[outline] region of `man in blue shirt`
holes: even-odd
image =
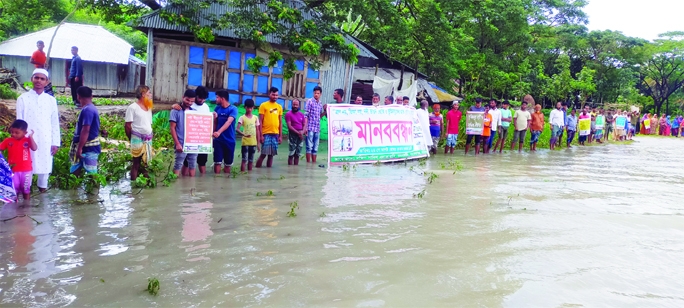
[[[222,163],[224,173],[230,174],[231,165],[233,164],[236,141],[236,123],[238,115],[238,110],[235,106],[231,105],[228,99],[229,93],[225,90],[216,91],[216,100],[217,104],[214,111],[215,125],[216,130],[213,134],[214,139],[213,143],[214,151],[214,170],[215,174],[220,174]]]
[[[71,89],[72,99],[74,104],[79,105],[77,98],[77,91],[83,84],[83,65],[82,60],[78,54],[78,47],[74,46],[70,49],[73,56],[71,62],[69,77]]]
[[[72,164],[69,172],[79,175],[83,169],[89,174],[97,174],[97,169],[98,157],[101,151],[99,139],[100,129],[100,122],[98,110],[92,103],[92,90],[87,87],[80,87],[76,92],[82,109],[79,115],[75,130],[69,155]]]

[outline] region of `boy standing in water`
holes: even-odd
[[[30,199],[32,176],[32,162],[30,150],[36,151],[38,147],[33,137],[33,131],[27,136],[28,123],[22,120],[15,120],[9,128],[11,137],[5,139],[0,145],[0,151],[8,150],[8,162],[12,169],[13,176],[12,177],[14,189],[16,190],[17,202],[20,194],[22,194],[25,201]]]
[[[508,134],[508,130],[512,121],[512,113],[509,108],[510,104],[508,100],[504,100],[502,104],[502,108],[500,111],[501,117],[501,121],[500,125],[498,129],[498,135],[499,137],[495,145],[494,150],[495,152],[498,146],[499,149],[499,153],[502,153],[503,147],[507,138]]]
[[[100,122],[98,110],[92,103],[92,90],[88,87],[82,86],[77,89],[77,99],[82,109],[79,115],[75,130],[69,155],[72,165],[69,171],[79,176],[82,171],[81,169],[85,170],[87,174],[97,174],[98,160],[101,149],[99,140],[100,130]]]
[[[545,122],[544,115],[541,111],[541,105],[536,103],[534,112],[531,116],[530,131],[531,129],[530,151],[536,151],[536,148],[539,138],[544,127]]]
[[[566,122],[565,122],[567,134],[567,139],[566,144],[569,149],[571,147],[571,143],[573,140],[577,130],[578,120],[576,116],[576,110],[572,109],[569,116],[566,117]]]
[[[323,106],[320,101],[322,91],[322,87],[316,86],[313,90],[313,97],[306,101],[306,115],[308,124],[306,138],[306,157],[307,163],[310,162],[316,163],[316,158],[319,145],[320,135],[320,122],[326,111],[323,110]],[[379,102],[379,96],[374,93],[373,100],[373,104],[376,105],[376,97]]]
[[[232,165],[234,160],[234,156],[236,141],[235,134],[236,136],[235,121],[238,115],[238,109],[229,103],[228,99],[230,94],[225,90],[216,91],[216,100],[217,104],[213,113],[215,120],[215,128],[213,144],[214,150],[213,156],[214,164],[214,174],[220,174],[222,163],[224,173],[230,174]]]
[[[257,141],[257,136],[261,136],[259,117],[253,115],[254,103],[253,99],[245,99],[245,115],[241,116],[238,121],[237,132],[242,126],[244,129],[241,150],[242,157],[241,170],[243,173],[246,169],[252,172],[254,155],[257,150],[260,150],[260,145]]]
[[[433,113],[431,113],[429,117],[430,127],[430,133],[432,138],[433,144],[431,150],[434,156],[436,155],[441,134],[443,123],[443,116],[441,115],[440,104],[433,104]]]
[[[307,119],[300,111],[300,103],[298,99],[294,99],[292,102],[292,110],[285,115],[285,117],[288,129],[289,146],[288,165],[298,165],[301,150],[303,141],[306,135],[307,127]]]
[[[485,108],[483,123],[484,125],[482,136],[483,151],[484,155],[489,153],[489,143],[488,141],[491,136],[491,134],[493,118],[490,112],[490,107],[486,105]]]
[[[462,113],[459,109],[459,102],[454,100],[451,110],[447,113],[446,120],[447,140],[446,138],[445,154],[449,153],[453,154],[457,142],[459,130],[459,124],[462,118]]]
[[[514,126],[515,130],[513,139],[511,143],[511,151],[513,151],[516,144],[518,144],[518,152],[520,153],[522,150],[527,130],[530,126],[531,122],[531,114],[527,110],[528,102],[526,101],[522,101],[520,110],[516,111],[514,116],[515,122]]]
[[[262,147],[261,154],[256,163],[256,168],[261,168],[264,160],[267,156],[267,166],[268,168],[272,167],[274,157],[277,153],[278,146],[282,141],[282,123],[281,118],[283,114],[282,107],[277,101],[279,94],[278,88],[272,87],[269,91],[269,101],[261,104],[259,110],[259,119],[262,124],[262,130],[260,140]]]

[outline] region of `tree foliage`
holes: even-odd
[[[356,62],[359,50],[340,34],[347,33],[367,42],[387,55],[390,59],[419,70],[443,88],[455,90],[465,97],[483,96],[519,100],[526,94],[531,94],[546,106],[559,100],[598,105],[615,103],[634,104],[659,110],[664,105],[668,112],[671,99],[675,108],[680,108],[684,99],[684,32],[669,32],[652,42],[627,36],[617,31],[589,31],[585,26],[588,20],[583,10],[588,0],[258,0],[82,0],[83,8],[72,17],[73,21],[100,24],[130,42],[140,55],[144,56],[146,41],[145,35],[126,26],[144,14],[160,9],[161,15],[169,21],[187,27],[199,42],[213,42],[220,29],[231,29],[241,38],[268,52],[268,59],[254,58],[247,63],[250,69],[256,71],[284,60],[285,76],[291,76],[295,69],[293,56],[304,57],[315,66],[320,65],[319,55],[326,50],[335,50],[351,63]],[[68,0],[21,1],[5,0],[0,3],[0,37],[4,38],[29,32],[56,23],[74,4]],[[265,42],[267,37],[280,38],[287,54]],[[209,9],[219,6],[233,8],[219,14],[204,14]]]

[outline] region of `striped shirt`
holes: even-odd
[[[316,100],[313,98],[311,98],[306,101],[306,114],[308,126],[308,132],[320,132],[320,123],[323,106],[320,102],[320,100]]]

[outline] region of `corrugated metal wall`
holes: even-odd
[[[95,90],[119,92],[124,93],[134,93],[136,88],[140,83],[140,65],[129,62],[129,68],[127,76],[121,83],[121,89],[119,89],[119,81],[117,73],[118,64],[91,62],[84,62],[84,85],[90,87]],[[29,57],[3,56],[2,63],[3,67],[10,69],[15,68],[19,76],[19,82],[28,82],[35,67],[29,63]],[[62,59],[51,59],[50,78],[54,87],[64,87],[67,82],[66,60]],[[138,78],[135,78],[137,74]]]
[[[329,53],[330,59],[330,69],[321,71],[321,86],[323,90],[321,101],[325,103],[332,102],[334,90],[339,88],[344,90],[345,93],[344,102],[350,102],[351,89],[353,74],[353,65],[348,65],[340,55],[336,53]]]

